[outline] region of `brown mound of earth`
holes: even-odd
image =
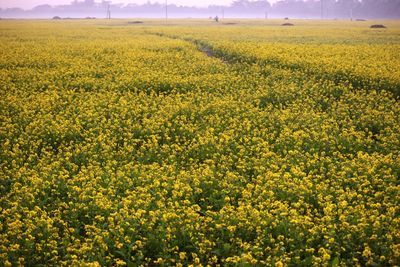
[[[387,27],[381,24],[377,24],[375,25],[371,25],[370,28],[385,28]]]
[[[128,24],[141,24],[145,22],[142,21],[129,21]]]

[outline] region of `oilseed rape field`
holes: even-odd
[[[165,26],[162,21],[146,20],[140,24],[125,20],[81,20],[57,21],[35,20],[0,20],[0,266],[395,266],[400,264],[400,21],[383,21],[387,29],[370,29],[371,22],[293,20],[293,27],[282,27],[283,20],[253,20],[212,22],[204,20],[172,20]]]

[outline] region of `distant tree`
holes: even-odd
[[[83,5],[86,7],[90,7],[95,6],[95,4],[94,0],[84,0]]]
[[[250,17],[267,17],[313,18],[319,18],[321,13],[321,0],[279,0],[271,5],[270,0],[234,0],[231,5],[227,6],[217,5],[211,5],[206,8],[170,5],[170,8],[173,15],[180,16],[208,16],[211,14],[221,14],[222,9],[227,16]],[[5,17],[28,17],[32,15],[47,17],[52,13],[65,16],[104,16],[109,5],[112,9],[114,16],[162,16],[165,6],[158,0],[148,1],[144,4],[112,4],[111,1],[118,2],[118,0],[74,0],[68,5],[51,6],[49,5],[40,5],[30,10],[25,10],[14,8],[0,9],[0,16]],[[368,19],[379,18],[400,18],[400,0],[323,0],[323,13],[325,18],[349,18],[352,14],[355,20],[362,18]]]
[[[301,1],[297,0],[282,0],[274,4],[273,9],[274,12],[282,16],[298,17],[307,16],[305,17],[310,16],[306,2]]]
[[[240,8],[245,8],[249,5],[249,1],[247,0],[236,0],[232,2],[231,7]]]
[[[36,12],[47,12],[52,11],[53,7],[47,4],[43,4],[45,5],[40,5],[33,8],[32,10]]]
[[[265,0],[255,0],[251,1],[247,0],[235,0],[230,6],[227,10],[231,13],[236,14],[250,14],[260,16],[265,16],[265,11],[270,10],[271,6],[269,2]]]

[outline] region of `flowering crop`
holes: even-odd
[[[181,25],[166,27],[153,23],[134,25],[119,21],[0,21],[0,199],[0,261],[3,265],[162,266],[394,266],[400,262],[399,176],[400,172],[400,91],[399,22],[389,22],[389,29],[372,32],[354,23],[333,22],[321,24],[299,21],[300,25],[289,29],[250,21],[244,26],[203,25],[207,22],[187,26]]]

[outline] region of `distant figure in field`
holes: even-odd
[[[219,22],[219,17],[217,16],[215,16],[214,20],[217,22]]]

